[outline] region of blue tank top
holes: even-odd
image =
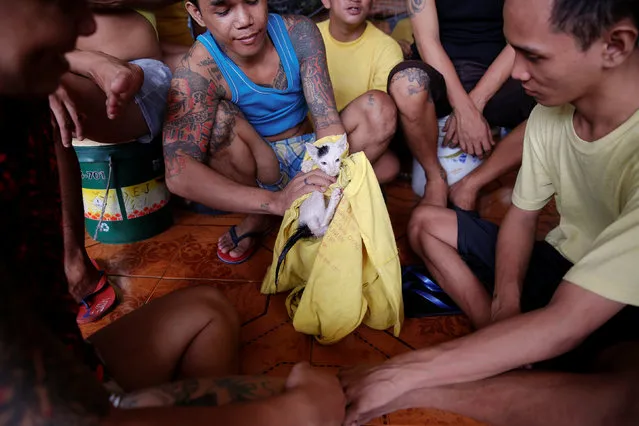
[[[277,135],[296,126],[306,118],[308,110],[301,83],[300,65],[293,47],[284,22],[281,16],[274,14],[269,14],[267,29],[269,35],[275,47],[286,75],[288,86],[285,90],[281,90],[259,86],[252,82],[240,68],[221,50],[209,31],[199,36],[198,41],[204,45],[212,56],[225,79],[230,89],[232,97],[231,101],[238,106],[249,122],[262,137]]]

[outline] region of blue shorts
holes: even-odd
[[[129,62],[141,67],[144,73],[144,80],[140,89],[134,98],[141,111],[149,129],[149,133],[139,138],[138,141],[144,143],[148,143],[161,133],[167,104],[167,97],[171,82],[172,74],[167,65],[160,61],[152,59],[140,59]]]
[[[301,170],[302,163],[306,152],[305,144],[315,142],[317,136],[313,133],[297,136],[271,143],[270,144],[275,153],[279,163],[280,171],[281,175],[279,180],[272,184],[267,184],[257,181],[258,186],[264,189],[275,192],[283,189]]]

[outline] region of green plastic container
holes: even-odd
[[[82,174],[82,190],[86,229],[89,235],[100,242],[110,244],[119,244],[135,242],[152,237],[168,229],[173,223],[172,213],[169,207],[170,194],[164,181],[164,166],[161,142],[157,139],[151,143],[145,144],[134,142],[119,144],[102,144],[90,141],[73,142],[79,160]]]

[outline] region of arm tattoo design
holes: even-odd
[[[407,0],[408,4],[408,8],[409,16],[411,16],[415,15],[419,13],[424,9],[426,0]]]
[[[301,66],[301,74],[304,93],[308,104],[315,129],[319,130],[341,122],[336,106],[333,90],[328,71],[326,60],[326,55],[322,37],[317,27],[310,19],[299,16],[290,16],[285,17],[291,40]]]
[[[158,387],[129,394],[123,397],[120,403],[119,408],[138,408],[154,406],[219,406],[231,403],[244,402],[270,397],[282,393],[284,388],[284,380],[265,377],[247,377],[235,377],[212,379],[192,379],[171,383]]]
[[[108,416],[110,408],[107,393],[88,368],[78,363],[71,352],[45,327],[36,320],[37,316],[20,310],[29,306],[29,302],[14,293],[10,288],[20,289],[17,279],[9,283],[6,274],[1,273],[5,293],[0,304],[0,425],[50,425],[54,426],[97,425],[100,418]]]
[[[189,61],[192,56],[194,47],[185,57],[175,71],[168,97],[168,103],[167,116],[163,132],[163,144],[167,179],[176,176],[183,172],[189,158],[202,162],[206,161],[209,155],[218,151],[230,143],[230,139],[226,139],[219,137],[222,133],[219,127],[226,129],[232,124],[229,120],[218,120],[218,114],[219,106],[227,93],[220,83],[224,79],[213,60],[202,60],[199,65],[207,71],[208,77],[192,70]]]

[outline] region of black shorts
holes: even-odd
[[[519,81],[509,78],[489,101],[485,107],[483,113],[490,126],[504,127],[512,129],[527,119],[536,104],[535,100],[526,94]],[[429,89],[436,108],[437,117],[442,118],[453,112],[447,96],[446,84],[443,75],[434,68],[420,60],[408,60],[399,64],[390,72],[388,80],[389,83],[397,72],[410,68],[420,68],[428,74],[430,81]],[[468,93],[473,89],[486,72],[488,68],[484,65],[470,61],[455,61],[453,64],[464,88]]]
[[[491,222],[480,218],[478,213],[455,209],[457,215],[458,235],[458,252],[475,275],[491,294],[494,292],[496,246],[499,227]],[[541,363],[540,366],[559,369],[566,371],[580,371],[587,370],[588,366],[601,351],[618,343],[629,341],[639,341],[639,307],[627,306],[599,329],[594,332],[576,349],[551,361]],[[574,265],[565,258],[551,245],[544,241],[537,241],[534,246],[523,285],[520,303],[522,312],[528,312],[548,305],[566,273]]]

